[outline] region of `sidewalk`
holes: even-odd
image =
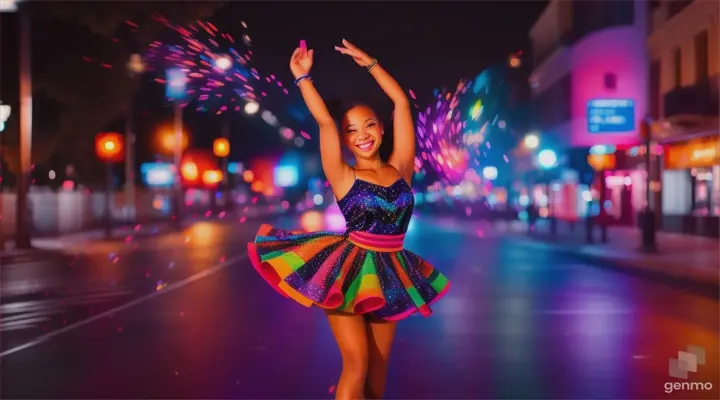
[[[195,223],[204,222],[225,226],[240,224],[284,211],[264,207],[255,209],[238,208],[233,213],[204,213],[187,215],[183,220],[182,229],[178,229],[171,221],[119,226],[115,227],[110,238],[106,238],[104,230],[91,230],[49,238],[34,238],[32,242],[33,248],[28,250],[18,250],[0,251],[0,304],[0,316],[5,305],[11,303],[57,299],[69,296],[75,298],[113,296],[127,289],[121,283],[139,277],[145,282],[146,275],[151,269],[153,278],[159,271],[167,273],[167,262],[157,263],[154,253],[170,251]],[[169,276],[183,275],[178,269],[173,269]],[[110,269],[99,267],[115,263],[119,266]],[[142,263],[137,263],[137,254],[141,254]],[[117,281],[117,287],[109,284],[113,279]]]
[[[106,238],[104,229],[90,229],[78,232],[69,233],[51,237],[36,237],[31,240],[33,249],[16,249],[14,241],[6,241],[4,249],[0,248],[0,265],[7,265],[15,259],[21,259],[29,257],[37,258],[39,253],[50,252],[71,252],[76,249],[96,243],[103,243],[134,240],[159,234],[174,232],[176,228],[170,219],[145,223],[127,224],[120,224],[113,227],[111,238]],[[185,217],[183,221],[183,229],[199,221],[223,220],[241,222],[284,212],[280,207],[260,206],[254,205],[252,206],[239,206],[233,211],[227,213],[223,211],[217,212],[193,213]]]
[[[578,222],[573,231],[567,222],[558,221],[556,236],[551,235],[549,221],[541,220],[537,225],[533,233],[521,241],[528,245],[551,246],[558,250],[564,251],[573,255],[597,261],[611,263],[615,266],[657,276],[663,276],[687,282],[720,287],[720,240],[710,238],[663,232],[657,231],[656,238],[658,251],[654,253],[644,252],[641,248],[641,230],[633,227],[608,227],[608,243],[600,243],[600,226],[595,227],[593,244],[586,244],[586,233],[584,224]],[[518,231],[516,235],[521,235]]]

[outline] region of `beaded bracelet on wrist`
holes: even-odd
[[[299,86],[299,82],[300,83],[305,80],[313,81],[312,80],[311,76],[307,74],[305,75],[303,75],[297,78],[294,82],[296,86]]]

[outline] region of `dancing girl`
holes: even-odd
[[[415,149],[415,133],[409,100],[401,87],[375,59],[344,39],[334,50],[350,57],[370,74],[394,104],[393,128],[394,132],[393,151],[386,163],[382,160],[378,151],[384,136],[384,126],[374,110],[361,104],[347,109],[339,121],[334,120],[309,75],[313,62],[313,50],[308,50],[303,43],[292,54],[290,68],[307,106],[319,126],[321,162],[325,175],[331,186],[347,225],[346,233],[285,231],[262,224],[254,242],[247,245],[254,266],[264,279],[281,294],[309,307],[314,305],[324,309],[342,357],[342,370],[336,391],[336,399],[376,399],[382,397],[385,387],[388,361],[397,322],[416,313],[426,316],[431,314],[429,306],[445,294],[449,287],[449,281],[431,265],[417,255],[403,248],[403,242],[413,211],[414,199],[410,184],[414,169]],[[350,150],[356,159],[355,167],[351,167],[343,160],[341,145]]]

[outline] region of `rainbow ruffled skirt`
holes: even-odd
[[[430,264],[412,252],[403,249],[404,235],[380,235],[363,232],[352,232],[348,234],[325,232],[308,233],[276,229],[268,225],[262,225],[254,242],[248,244],[250,258],[255,268],[266,281],[280,293],[308,307],[315,305],[325,309],[355,314],[367,314],[372,317],[392,321],[400,320],[418,312],[425,317],[431,314],[430,306],[447,292],[450,282]]]

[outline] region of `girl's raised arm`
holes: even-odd
[[[296,83],[309,110],[319,126],[321,162],[324,172],[337,197],[337,188],[345,185],[353,176],[352,171],[342,158],[340,137],[335,123],[325,103],[314,86],[309,74],[313,61],[313,50],[308,50],[302,46],[296,49],[291,57],[290,68],[295,78]]]
[[[396,168],[405,180],[410,183],[414,169],[414,161],[416,152],[415,131],[409,100],[404,91],[393,77],[378,64],[377,60],[372,58],[366,53],[343,38],[343,47],[336,46],[336,50],[353,58],[358,65],[366,67],[386,94],[394,102],[394,113],[393,124],[394,135],[393,150],[388,163]]]

